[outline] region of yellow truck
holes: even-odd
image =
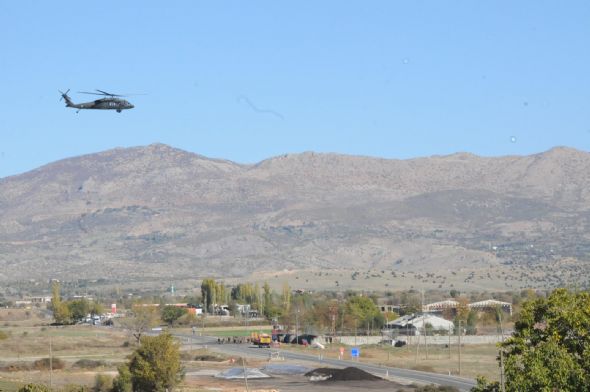
[[[272,338],[269,334],[253,332],[252,334],[251,332],[251,342],[261,348],[265,347],[269,348],[271,344],[272,340]]]

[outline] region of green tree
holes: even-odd
[[[284,282],[282,290],[282,299],[284,311],[285,315],[290,313],[291,299],[291,289],[288,283],[289,282]]]
[[[556,289],[547,298],[534,297],[523,304],[519,319],[515,324],[515,333],[501,345],[504,359],[506,392],[515,392],[590,391],[590,292],[573,293],[565,289]],[[482,379],[482,385],[485,386],[486,381]]]
[[[107,375],[103,374],[97,374],[95,377],[95,383],[93,388],[93,392],[111,392],[112,390],[112,386],[113,386],[111,377]]]
[[[171,325],[181,317],[187,313],[185,309],[177,306],[169,305],[162,308],[161,315],[161,320]]]
[[[476,380],[477,384],[476,386],[471,389],[471,392],[499,392],[501,391],[499,382],[490,382],[484,377],[479,376]]]
[[[369,297],[361,296],[353,296],[348,299],[345,306],[346,312],[348,314],[352,317],[352,320],[356,320],[356,322],[359,327],[363,327],[372,324],[374,328],[381,328],[383,325],[385,320],[379,309]]]
[[[90,306],[89,301],[83,298],[81,299],[74,300],[66,302],[69,312],[71,321],[75,323],[85,319],[90,312]]]
[[[207,278],[202,281],[201,288],[201,292],[205,308],[206,311],[211,313],[213,310],[213,306],[215,301],[216,287],[217,285],[214,279],[210,278]]]
[[[256,283],[254,287],[254,300],[253,307],[258,310],[260,314],[262,314],[264,310],[260,298],[260,287],[258,283]]]
[[[94,301],[89,304],[89,311],[92,316],[99,315],[103,314],[105,310],[104,306],[101,303]]]
[[[120,323],[125,327],[130,330],[136,340],[136,343],[139,344],[144,333],[151,328],[158,324],[159,317],[157,308],[153,306],[144,306],[141,304],[135,304],[133,307],[133,316],[120,319]]]
[[[67,304],[61,301],[60,289],[60,285],[59,281],[55,280],[52,283],[52,295],[51,308],[55,322],[55,323],[60,324],[69,324],[71,321],[71,314]]]
[[[269,284],[265,281],[264,285],[263,286],[263,303],[264,315],[269,319],[275,315],[275,312],[273,308],[272,296],[272,292]]]
[[[123,364],[118,367],[118,376],[113,379],[113,392],[132,392],[133,390],[131,372],[130,374],[129,368],[127,364]]]
[[[259,301],[257,287],[251,283],[239,283],[236,287],[232,288],[231,293],[231,299],[232,299],[240,303],[245,303],[253,305],[253,306]]]
[[[474,310],[470,310],[467,316],[466,324],[465,329],[466,327],[466,334],[469,335],[475,335],[477,332],[477,312]]]
[[[162,392],[170,390],[182,380],[183,376],[183,370],[181,366],[179,345],[170,334],[165,333],[157,336],[143,338],[140,347],[135,350],[131,357],[129,364],[129,370],[131,374],[131,379],[134,391],[149,392]]]

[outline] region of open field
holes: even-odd
[[[48,384],[50,379],[49,370],[44,368],[35,368],[34,362],[49,357],[51,350],[55,362],[63,360],[63,369],[54,369],[51,377],[55,386],[65,386],[69,384],[81,384],[92,385],[97,373],[115,375],[117,364],[122,363],[133,348],[127,345],[128,335],[122,331],[108,328],[85,325],[60,327],[48,326],[50,320],[44,319],[37,309],[0,309],[0,330],[9,336],[1,342],[0,359],[0,391],[16,391],[20,385],[31,382],[35,382]],[[88,368],[78,367],[77,362],[83,359],[94,360],[98,366]]]
[[[63,369],[54,369],[51,377],[54,386],[65,389],[68,384],[78,384],[93,385],[97,374],[104,374],[114,378],[116,374],[116,366],[124,361],[133,349],[132,338],[126,333],[118,329],[83,325],[62,327],[43,325],[47,320],[37,317],[38,313],[21,310],[10,310],[10,316],[7,309],[1,309],[0,314],[4,321],[0,327],[9,337],[2,342],[0,353],[0,390],[5,391],[16,391],[20,385],[30,382],[49,383],[50,376],[48,368],[34,369],[34,361],[49,357],[50,343],[53,356],[64,362]],[[361,362],[436,372],[443,374],[458,374],[457,346],[451,347],[451,356],[449,360],[449,350],[443,346],[429,346],[427,356],[425,347],[421,345],[417,356],[414,345],[400,348],[377,346],[361,346]],[[185,346],[182,354],[183,362],[188,374],[182,390],[187,391],[199,391],[205,388],[220,387],[228,391],[243,387],[238,383],[229,381],[221,382],[212,378],[212,374],[235,365],[229,362],[229,358],[214,353],[214,347],[209,350],[190,350]],[[493,379],[497,378],[496,350],[494,345],[464,346],[462,350],[462,376],[473,378],[477,375],[484,375]],[[205,328],[204,334],[217,337],[236,336],[247,336],[253,331],[270,332],[270,325],[263,326],[211,327]],[[309,390],[309,383],[303,378],[282,380],[285,390]],[[333,344],[320,352],[325,358],[338,358],[340,345]],[[296,346],[282,345],[280,350],[285,350],[319,354],[320,350]],[[246,359],[246,366],[260,367],[266,364],[265,360]],[[82,359],[96,361],[94,366],[83,368],[75,364]],[[193,331],[187,327],[173,331],[190,335]],[[260,383],[256,386],[262,389],[272,388],[272,383]],[[14,317],[8,322],[7,317]]]
[[[416,346],[405,346],[400,348],[377,346],[360,346],[361,355],[360,362],[365,363],[378,364],[387,366],[433,372],[444,374],[458,375],[459,360],[457,346],[452,346],[449,360],[449,349],[443,346],[428,346],[428,357],[424,346],[420,346],[418,354],[416,357]],[[461,347],[461,376],[475,379],[479,375],[485,376],[489,379],[495,380],[499,378],[499,369],[496,357],[498,352],[495,345],[466,345]],[[320,351],[324,358],[338,359],[340,346],[335,344]],[[281,350],[295,351],[308,353],[313,352],[320,354],[319,349],[298,347],[291,345],[282,345]],[[345,353],[345,358],[350,358],[350,348],[348,347]]]

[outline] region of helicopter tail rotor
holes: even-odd
[[[70,90],[69,88],[65,93],[59,90],[58,91],[60,92],[61,96],[60,101],[64,99],[66,99],[67,102],[68,97],[67,95]]]
[[[60,102],[61,100],[65,100],[67,106],[69,107],[74,105],[69,96],[67,95],[70,90],[69,88],[65,93],[59,90],[58,90],[61,94]]]

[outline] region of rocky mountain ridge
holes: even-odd
[[[58,161],[20,175],[0,179],[0,282],[31,278],[114,277],[137,279],[144,277],[201,275],[239,276],[257,271],[362,269],[431,271],[444,263],[449,273],[466,267],[495,268],[510,263],[532,269],[567,258],[586,264],[590,250],[590,153],[561,146],[536,155],[487,158],[465,153],[404,160],[396,160],[309,152],[279,156],[251,165],[209,158],[160,144],[144,147],[120,148]]]

